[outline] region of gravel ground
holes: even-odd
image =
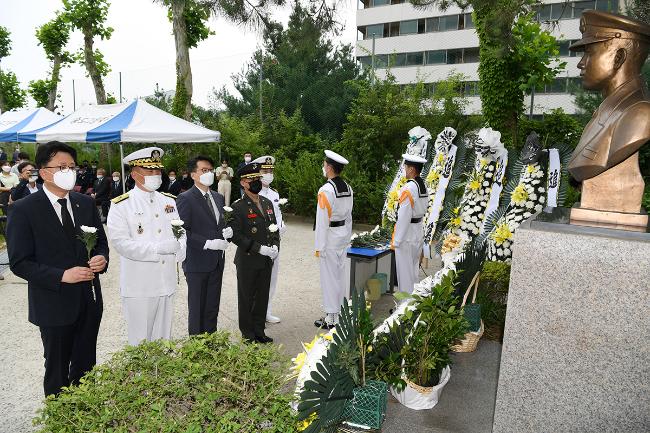
[[[30,421],[42,404],[43,396],[42,380],[44,371],[41,340],[38,328],[27,321],[27,308],[26,282],[7,271],[4,281],[0,281],[0,339],[1,343],[0,360],[0,432],[22,433],[34,431]],[[282,345],[287,355],[293,356],[301,350],[301,341],[311,341],[316,331],[312,323],[320,314],[321,299],[318,264],[313,255],[313,240],[312,223],[298,219],[289,219],[287,232],[283,235],[279,282],[274,302],[274,314],[282,319],[281,323],[267,326],[267,334],[275,339],[275,343]],[[127,343],[127,335],[119,295],[119,256],[111,250],[109,272],[101,277],[104,299],[104,312],[98,339],[98,362],[103,362]],[[232,262],[235,250],[232,246],[228,251],[222,293],[219,329],[232,331],[238,336],[235,268]],[[187,285],[182,277],[175,299],[175,313],[172,333],[174,338],[187,337]],[[378,304],[377,316],[385,315],[392,304],[388,296],[384,296]],[[368,269],[357,270],[357,282],[366,274],[375,271],[366,265]]]

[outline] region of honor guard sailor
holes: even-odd
[[[184,261],[186,245],[184,234],[178,241],[172,231],[171,221],[179,219],[174,196],[156,191],[162,183],[161,176],[163,150],[156,147],[150,147],[133,152],[124,158],[123,163],[131,166],[131,176],[135,182],[135,187],[127,193],[113,199],[107,222],[108,236],[113,246],[121,256],[120,279],[120,290],[125,318],[127,323],[129,345],[138,345],[142,340],[170,339],[173,311],[173,299],[177,286],[177,262]]]
[[[340,176],[344,166],[348,164],[348,160],[333,151],[325,150],[326,155],[322,168],[323,174],[328,180],[319,190],[316,214],[315,237],[315,245],[316,255],[319,259],[321,288],[323,296],[323,309],[326,317],[315,321],[315,326],[325,328],[333,328],[338,322],[338,316],[343,300],[347,296],[346,283],[346,252],[350,242],[352,226],[353,190]]]
[[[262,184],[262,189],[259,195],[268,199],[272,202],[280,235],[284,233],[286,227],[283,221],[280,205],[280,196],[278,192],[270,186],[274,179],[274,171],[275,157],[267,155],[256,159],[252,162],[260,164],[260,169]],[[276,291],[279,267],[279,255],[273,262],[269,294],[268,306],[266,316],[266,321],[270,323],[280,323],[280,318],[272,314],[272,300]]]
[[[243,197],[233,203],[229,223],[233,233],[232,240],[237,246],[234,262],[237,270],[237,282],[239,327],[244,340],[249,342],[270,343],[274,340],[265,335],[265,326],[273,261],[277,258],[279,249],[279,235],[274,207],[270,200],[260,195],[262,184],[260,170],[262,165],[252,162],[238,169],[241,187],[244,191]]]
[[[399,202],[397,214],[397,220],[394,227],[393,237],[391,246],[395,251],[395,257],[399,292],[412,293],[419,274],[419,260],[423,246],[424,232],[422,221],[427,209],[429,196],[424,181],[419,175],[427,159],[413,155],[403,154],[407,183],[399,190]]]

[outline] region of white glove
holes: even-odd
[[[160,255],[169,255],[174,254],[181,249],[180,243],[175,239],[173,240],[165,240],[157,243],[155,246],[156,253]]]
[[[264,245],[263,244],[260,248],[259,253],[272,259],[273,261],[278,255],[278,250],[276,246],[269,247]]]
[[[227,240],[232,238],[233,236],[233,230],[231,227],[227,227],[222,230],[222,235],[224,240]]]
[[[225,251],[229,246],[229,244],[226,240],[220,239],[214,239],[210,240],[206,240],[205,244],[204,249],[217,250]]]

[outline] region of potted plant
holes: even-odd
[[[425,297],[413,295],[408,307],[396,323],[391,326],[389,332],[378,335],[375,341],[375,357],[373,364],[373,371],[376,378],[387,382],[394,397],[404,405],[413,409],[429,409],[435,406],[442,390],[450,378],[450,361],[449,353],[454,342],[463,336],[468,326],[462,311],[457,307],[458,299],[454,295],[454,276],[451,272],[431,289],[431,295]]]

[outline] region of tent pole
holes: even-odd
[[[125,176],[125,172],[123,160],[124,159],[123,148],[123,143],[120,142],[120,157],[121,167],[122,179],[122,183],[123,193],[126,193],[125,184],[126,181]]]

